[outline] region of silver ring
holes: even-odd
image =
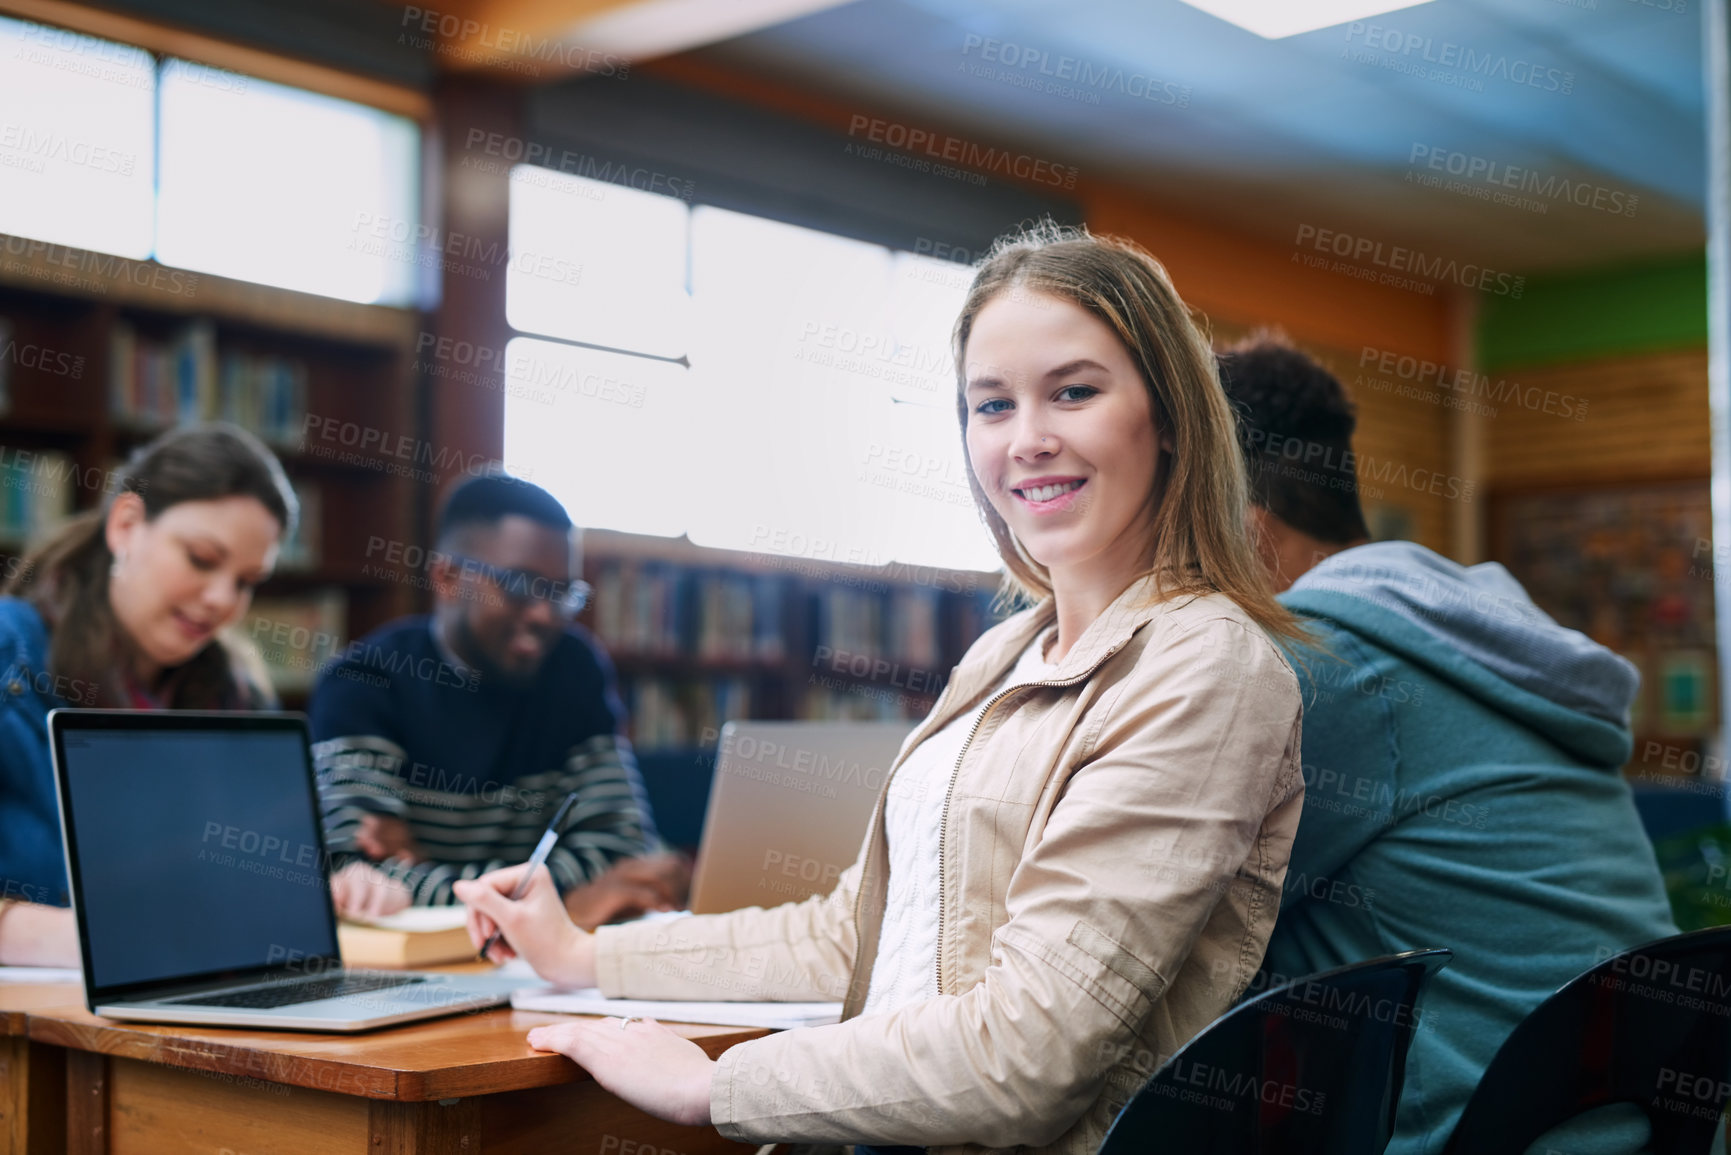
[[[635,1016],[625,1016],[620,1019],[619,1028],[624,1031],[632,1021],[640,1021],[639,1017]]]

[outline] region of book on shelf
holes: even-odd
[[[110,412],[124,423],[144,429],[202,420],[224,420],[235,423],[278,445],[292,445],[303,431],[307,404],[307,367],[300,360],[228,350],[218,356],[216,328],[211,321],[199,318],[165,341],[141,336],[129,321],[116,321],[110,335]]]
[[[627,679],[623,689],[635,747],[649,749],[700,745],[704,734],[714,734],[727,721],[752,718],[754,697],[750,680],[739,676],[671,679],[644,676]]]
[[[4,416],[11,408],[10,370],[12,362],[17,359],[18,351],[14,343],[12,324],[8,318],[0,317],[0,416]]]
[[[297,596],[279,596],[255,598],[245,622],[239,628],[242,641],[257,651],[277,692],[298,693],[310,690],[321,667],[342,651],[346,637],[347,597],[341,589],[331,588]]]
[[[950,591],[937,586],[882,582],[859,585],[782,574],[730,571],[717,566],[687,567],[660,560],[608,557],[593,566],[593,630],[620,663],[620,688],[630,719],[634,742],[642,749],[697,745],[731,719],[786,717],[819,720],[917,719],[925,715],[947,678],[947,646],[967,646],[995,621],[992,591]],[[810,662],[789,661],[795,649],[805,650]]]
[[[222,355],[215,416],[253,431],[266,441],[281,446],[295,446],[304,433],[307,408],[308,371],[304,361],[276,357],[249,355],[231,351]]]
[[[609,649],[623,649],[627,643],[622,631],[624,591],[624,579],[621,564],[613,562],[604,562],[595,570],[590,603],[591,621],[596,634]]]
[[[752,650],[756,659],[765,662],[780,662],[786,658],[786,646],[783,609],[792,587],[787,579],[764,576],[756,578],[752,586],[754,600],[752,624],[753,628]]]
[[[200,319],[187,324],[174,337],[160,341],[139,335],[133,325],[123,319],[115,322],[110,338],[110,412],[116,417],[139,427],[163,426],[204,419],[213,414],[216,396],[216,340],[214,323]]]
[[[835,586],[824,590],[818,599],[818,612],[816,644],[836,652],[865,655],[876,655],[885,653],[883,599],[878,594]]]
[[[697,744],[702,734],[718,732],[725,722],[752,718],[752,686],[746,678],[728,677],[707,680],[694,685],[690,709],[690,728],[685,744]]]
[[[800,701],[799,718],[806,721],[866,721],[920,719],[926,716],[932,703],[931,698],[861,682],[858,686],[838,688],[816,684],[807,684]],[[823,675],[812,675],[813,683]]]
[[[683,745],[684,729],[683,719],[671,685],[655,678],[639,678],[630,680],[624,688],[634,746],[644,749]]]
[[[918,667],[931,667],[940,663],[941,657],[938,633],[939,591],[928,586],[908,589],[898,589],[892,594],[888,620],[891,627],[890,650],[901,662]]]
[[[628,560],[609,560],[599,565],[594,578],[594,627],[610,647],[626,655],[685,656],[708,662],[774,662],[785,658],[781,609],[787,590],[782,578],[682,569],[666,563]]]
[[[21,544],[36,541],[71,516],[78,468],[71,455],[60,451],[24,450],[0,446],[0,540]]]
[[[742,575],[703,573],[695,578],[697,604],[691,618],[696,637],[694,650],[699,658],[709,660],[750,660],[754,654],[754,618],[756,607],[750,579]]]
[[[820,600],[817,624],[817,643],[839,651],[862,654],[892,656],[898,661],[927,667],[942,661],[938,619],[943,597],[939,589],[928,586],[910,586],[875,592],[838,587],[825,590]]]
[[[322,561],[323,505],[323,489],[316,480],[295,479],[293,486],[299,505],[299,515],[294,530],[283,544],[279,553],[278,570],[293,572],[316,569]]]
[[[629,560],[605,562],[597,572],[594,588],[596,630],[611,648],[634,655],[673,655],[678,653],[679,574],[666,564]]]

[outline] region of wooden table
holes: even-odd
[[[32,1010],[76,1003],[82,999],[82,988],[75,984],[31,985],[0,985],[0,1155],[44,1155],[65,1150],[64,1051],[32,1042],[27,1037],[28,1015]]]
[[[350,1035],[125,1023],[88,1014],[77,986],[0,986],[0,1155],[45,1155],[50,1152],[233,1155],[346,1152],[392,1155],[577,1152],[581,1155],[702,1155],[746,1151],[709,1128],[680,1127],[661,1122],[618,1100],[562,1055],[532,1051],[523,1039],[532,1026],[568,1020],[568,1016],[500,1009]],[[734,1044],[766,1033],[762,1029],[670,1024],[714,1057]]]

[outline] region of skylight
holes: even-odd
[[[1182,0],[1188,4],[1268,39],[1278,39],[1425,4],[1432,0],[1288,0]]]

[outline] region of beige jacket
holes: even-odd
[[[829,895],[777,907],[601,929],[597,942],[598,985],[612,997],[845,1001],[840,1024],[781,1032],[735,1046],[720,1058],[711,1089],[712,1120],[726,1138],[745,1141],[909,1144],[963,1153],[1017,1147],[1070,1155],[1093,1155],[1118,1109],[1161,1061],[1231,1005],[1258,967],[1276,915],[1302,799],[1299,687],[1281,653],[1232,601],[1214,594],[1149,605],[1148,579],[1129,588],[1082,634],[1048,681],[1010,685],[993,696],[960,755],[945,799],[939,863],[938,997],[888,1014],[861,1017],[882,920],[888,858],[881,795],[858,858]],[[990,629],[966,654],[930,714],[908,738],[889,774],[916,744],[980,701],[1056,614],[1049,600]]]

